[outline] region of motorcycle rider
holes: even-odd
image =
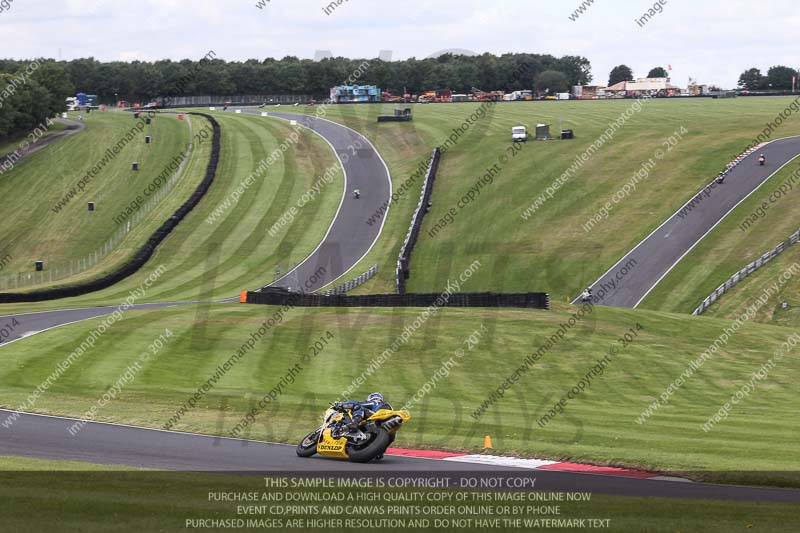
[[[583,303],[587,303],[591,301],[593,295],[592,293],[592,289],[590,288],[586,288],[581,295],[581,300]]]
[[[355,189],[353,193],[355,199],[359,199],[361,195],[361,194],[359,189]]]
[[[766,161],[766,158],[764,154],[762,153],[759,158],[759,162],[760,166],[764,166]]]
[[[369,395],[366,402],[351,401],[345,402],[341,405],[345,409],[351,409],[352,417],[347,427],[352,431],[358,431],[361,421],[365,418],[369,418],[376,412],[382,409],[387,409],[392,410],[392,407],[384,399],[383,394],[376,392]]]

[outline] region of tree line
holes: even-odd
[[[473,56],[448,54],[433,58],[386,62],[379,59],[328,58],[317,61],[288,56],[281,59],[249,60],[242,62],[207,57],[198,61],[194,60],[142,62],[101,62],[91,57],[62,62],[48,61],[65,70],[75,91],[98,95],[101,102],[111,103],[117,100],[144,102],[168,95],[211,96],[286,94],[308,95],[316,98],[328,97],[331,87],[341,84],[366,61],[370,64],[357,83],[374,85],[397,94],[409,93],[418,94],[427,90],[447,89],[468,94],[473,87],[487,91],[496,90],[512,91],[536,88],[537,78],[547,72],[544,82],[548,83],[555,72],[560,88],[591,82],[591,64],[585,57],[573,56],[558,57],[536,54],[485,54]],[[0,72],[12,73],[26,66],[24,62],[0,59]]]
[[[770,90],[789,91],[793,89],[793,77],[798,74],[796,70],[785,66],[772,66],[764,76],[759,68],[751,68],[742,73],[739,79],[739,88],[755,91],[760,90]]]
[[[53,117],[66,109],[65,97],[74,95],[74,87],[64,66],[51,61],[41,60],[12,65],[0,65],[0,139],[21,132],[29,132],[49,117]]]

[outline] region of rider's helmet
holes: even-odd
[[[367,401],[376,405],[380,405],[384,403],[384,398],[382,394],[377,392],[373,393],[368,396]]]

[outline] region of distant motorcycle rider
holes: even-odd
[[[581,300],[583,303],[587,303],[591,301],[593,295],[592,293],[592,289],[590,288],[586,288],[581,295]]]
[[[353,195],[355,199],[359,199],[361,195],[360,191],[359,189],[355,189],[353,193]]]
[[[760,166],[764,166],[766,161],[766,158],[764,154],[761,154],[759,158],[759,162]]]

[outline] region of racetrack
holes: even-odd
[[[21,414],[10,428],[0,427],[0,454],[117,464],[171,470],[263,472],[268,471],[301,472],[380,471],[471,472],[521,471],[505,467],[390,456],[381,463],[358,465],[315,458],[303,460],[296,457],[293,446],[179,433],[91,422],[74,438],[66,430],[76,421],[63,418]],[[679,260],[681,247],[690,249],[733,208],[779,170],[781,154],[772,150],[784,148],[783,160],[786,164],[800,152],[800,139],[774,143],[765,148],[770,164],[762,169],[747,159],[731,173],[723,186],[715,188],[704,202],[683,217],[676,214],[625,257],[638,258],[636,267],[603,299],[602,304],[634,307],[672,267],[659,272],[661,261],[652,257],[655,252],[665,252],[667,259],[677,254]],[[320,266],[327,266],[327,277],[319,280],[309,290],[318,290],[350,270],[372,247],[382,228],[362,222],[392,196],[388,171],[379,155],[367,144],[375,154],[348,158],[345,169],[347,183],[340,207],[323,242],[292,272],[276,282],[278,286],[298,287],[297,282],[310,279]],[[615,495],[728,499],[754,501],[799,502],[800,491],[683,483],[558,472],[537,471],[535,475],[548,490],[582,490]],[[56,311],[1,317],[0,324],[16,318],[21,325],[12,332],[11,341],[53,327],[110,314],[115,307],[92,308]],[[270,113],[274,117],[293,120],[336,142],[331,144],[340,157],[360,135],[328,121],[299,115]],[[134,305],[138,309],[181,305],[176,303]],[[670,229],[663,238],[674,244],[667,246],[657,240],[660,230]],[[353,199],[349,193],[357,187],[362,191],[361,201]],[[633,304],[626,304],[626,297],[634,298],[638,291],[643,295]],[[0,410],[0,416],[4,421],[12,412]],[[594,286],[617,271],[613,269]],[[642,254],[651,244],[655,249]],[[627,264],[624,258],[616,267]]]
[[[790,137],[771,142],[746,158],[728,174],[723,184],[719,185],[714,182],[696,195],[672,216],[629,252],[601,277],[591,285],[593,292],[593,302],[599,305],[636,308],[658,284],[693,248],[741,203],[784,167],[800,155],[800,137]],[[758,166],[759,153],[765,153],[767,160],[766,166]]]
[[[391,196],[391,178],[387,166],[373,145],[365,138],[349,128],[324,119],[287,113],[270,113],[270,116],[289,121],[295,120],[302,126],[310,129],[327,141],[336,154],[345,174],[345,190],[336,214],[322,241],[299,265],[268,286],[301,289],[306,292],[313,292],[321,289],[349,272],[370,251],[381,234],[388,210],[383,214],[380,223],[369,225],[364,222],[388,203]],[[28,314],[0,316],[0,326],[14,319],[19,323],[2,342],[9,343],[33,334],[63,325],[106,315],[114,311],[115,307],[97,307],[91,308],[52,311]],[[161,303],[133,306],[133,310],[170,306],[178,303]],[[361,198],[357,200],[350,193],[357,188],[361,191]],[[260,114],[259,111],[244,109],[244,114]],[[238,296],[225,301],[238,301]]]
[[[0,455],[79,461],[167,470],[255,473],[290,473],[333,474],[400,472],[451,473],[468,472],[527,473],[536,478],[536,490],[559,491],[579,491],[622,496],[719,499],[745,501],[800,502],[800,490],[743,487],[661,480],[653,480],[538,470],[534,472],[518,468],[396,456],[388,456],[379,462],[359,464],[314,457],[305,460],[296,456],[295,446],[289,445],[209,436],[91,422],[73,437],[68,430],[77,420],[48,416],[21,414],[9,430],[0,425]],[[0,409],[0,420],[6,420],[13,412]]]
[[[343,169],[345,182],[344,193],[334,219],[321,243],[295,268],[268,286],[289,288],[311,292],[320,290],[351,271],[370,251],[380,236],[389,210],[381,208],[388,205],[392,191],[391,177],[387,165],[369,140],[354,130],[331,121],[313,116],[268,111],[268,116],[296,123],[315,132],[330,145]],[[382,213],[379,223],[369,225],[364,222],[376,213]],[[250,109],[242,109],[243,114],[260,115],[261,111]],[[355,199],[353,193],[356,189],[362,193],[360,199]],[[324,268],[325,272],[320,276],[319,268]]]
[[[30,336],[39,333],[58,327],[107,315],[112,313],[118,308],[111,306],[82,308],[38,312],[12,315],[0,316],[0,325],[11,330],[8,336],[0,340],[0,347]],[[168,303],[140,304],[131,306],[130,310],[143,310],[189,304],[193,302],[183,302],[179,303]]]

